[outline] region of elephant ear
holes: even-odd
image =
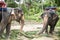
[[[41,16],[42,20],[43,19],[46,13],[42,13]]]

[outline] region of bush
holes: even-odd
[[[19,5],[14,2],[9,2],[8,5],[8,7],[10,7],[14,8],[19,7],[17,6]]]

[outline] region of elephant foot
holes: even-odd
[[[53,35],[52,31],[51,33],[50,31],[49,34]]]
[[[47,33],[49,32],[45,31],[46,34],[49,34]]]

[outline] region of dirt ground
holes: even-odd
[[[41,23],[30,21],[25,21],[25,24],[23,30],[25,32],[30,31],[41,30],[43,26]],[[46,37],[44,36],[36,38],[30,39],[23,36],[22,36],[20,40],[58,40],[58,38],[56,36],[52,37]],[[18,22],[14,21],[13,21],[11,25],[11,30],[18,29],[20,29],[20,26]]]
[[[31,21],[25,21],[23,31],[27,32],[25,31],[32,31],[39,30],[44,26],[40,23]],[[11,25],[11,30],[16,29],[20,29],[20,26],[18,22],[14,21],[13,21]]]

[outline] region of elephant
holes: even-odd
[[[0,36],[1,38],[3,31],[4,33],[4,29],[6,29],[6,38],[8,39],[10,36],[11,22],[14,20],[15,20],[20,23],[21,23],[21,29],[20,30],[22,31],[24,24],[24,15],[22,9],[18,8],[7,8],[7,10],[5,11],[0,11]]]
[[[45,10],[41,15],[42,20],[43,18],[43,26],[42,30],[37,34],[39,34],[43,33],[45,30],[45,33],[49,34],[47,33],[52,34],[53,34],[55,27],[59,19],[59,18],[56,12],[51,9],[47,10]],[[48,32],[48,26],[50,26],[50,30]]]
[[[9,36],[10,30],[10,23],[8,22],[9,20],[9,18],[11,14],[10,12],[12,11],[8,12],[10,11],[7,11],[7,8],[0,8],[0,37],[2,37],[2,33],[4,32],[4,29],[6,29],[6,38],[10,37]]]

